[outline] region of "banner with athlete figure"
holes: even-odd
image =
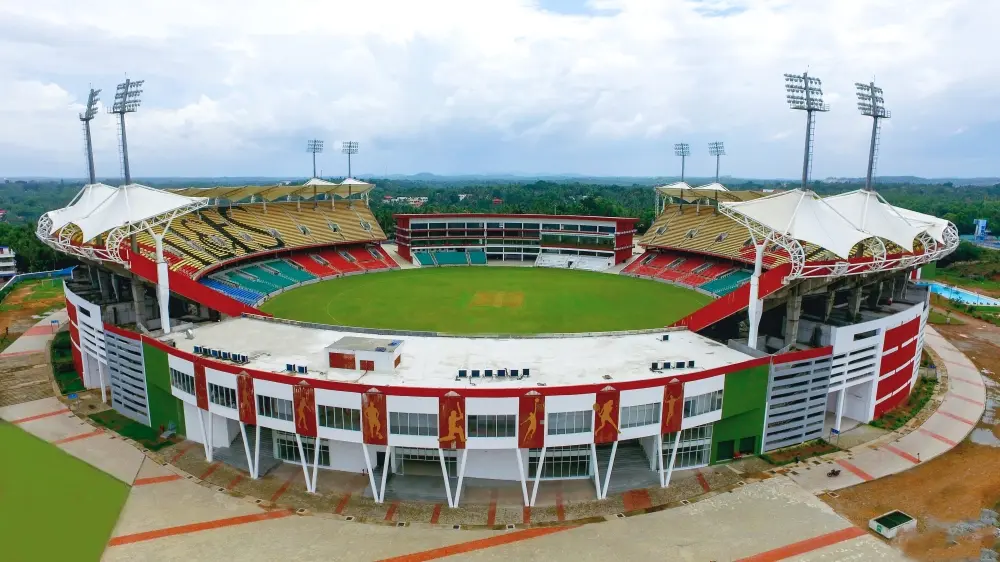
[[[661,434],[670,434],[681,430],[683,417],[684,388],[683,383],[673,378],[665,387],[662,408],[662,415]]]
[[[544,397],[537,393],[533,392],[525,396],[519,397],[518,434],[518,448],[540,448],[544,447],[545,427],[545,414]]]
[[[204,364],[200,361],[195,360],[194,365],[195,396],[197,405],[200,409],[208,411],[209,405],[207,383],[207,378]]]
[[[293,386],[293,404],[294,412],[293,416],[296,433],[306,436],[313,437],[317,437],[317,416],[315,398],[315,389],[305,381],[301,381]]]
[[[466,432],[465,399],[454,392],[450,392],[439,398],[439,447],[445,449],[464,449],[466,445]]]
[[[596,393],[596,401],[593,407],[595,413],[594,418],[594,443],[599,444],[616,442],[620,433],[619,425],[620,397],[620,391],[608,387]]]
[[[362,428],[363,442],[367,444],[388,445],[388,433],[386,401],[385,394],[373,389],[362,394]]]
[[[237,397],[239,418],[244,424],[256,425],[256,408],[253,378],[245,371],[236,376],[237,384]]]

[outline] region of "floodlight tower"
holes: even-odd
[[[722,141],[709,142],[709,150],[711,155],[716,157],[716,165],[715,182],[719,183],[720,157],[726,155],[724,144]]]
[[[688,143],[677,143],[674,145],[675,155],[680,156],[682,159],[681,182],[684,182],[685,174],[685,169],[686,157],[690,155],[690,147]]]
[[[351,155],[358,153],[358,141],[343,141],[342,146],[342,153],[347,155],[348,159],[348,178],[351,178]]]
[[[806,72],[800,75],[785,74],[786,98],[791,109],[807,111],[807,119],[802,180],[802,188],[806,189],[808,185],[813,152],[813,140],[815,128],[815,112],[829,112],[829,105],[824,103],[820,79],[811,77]]]
[[[307,140],[307,152],[312,153],[312,162],[313,168],[312,173],[312,177],[315,178],[317,177],[316,172],[316,154],[323,152],[324,144],[324,140]]]
[[[868,84],[856,83],[858,102],[858,107],[863,115],[872,117],[873,123],[865,187],[866,191],[872,189],[874,173],[876,164],[880,133],[880,120],[890,118],[891,114],[884,106],[883,89],[875,86],[873,81]]]
[[[83,124],[85,137],[89,176],[89,184],[96,184],[96,176],[91,133],[90,122],[97,113],[97,109],[96,105],[99,100],[100,89],[90,89],[86,111],[83,113],[79,114],[79,119]]]
[[[131,180],[127,148],[127,142],[125,122],[125,114],[137,111],[141,102],[140,96],[142,92],[141,87],[145,80],[133,81],[127,78],[124,82],[118,85],[115,96],[115,101],[110,111],[118,116],[120,127],[120,146],[125,184],[131,184]]]

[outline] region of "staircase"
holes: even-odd
[[[619,442],[612,471],[611,479],[608,486],[608,494],[621,493],[630,490],[650,487],[659,484],[658,470],[650,470],[650,462],[638,440],[627,440]],[[600,445],[597,449],[597,461],[600,472],[600,476],[602,487],[606,477],[612,445]]]

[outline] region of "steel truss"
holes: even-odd
[[[862,241],[869,255],[863,258],[833,261],[805,262],[805,253],[800,242],[757,221],[731,208],[719,205],[718,211],[746,227],[755,243],[760,244],[766,240],[768,245],[774,244],[788,252],[791,268],[790,274],[782,280],[786,284],[796,279],[815,278],[832,278],[906,269],[938,260],[956,249],[959,242],[958,231],[954,224],[949,223],[943,232],[941,244],[925,232],[921,232],[916,238],[924,248],[921,252],[888,256],[885,244],[880,238],[872,237]]]
[[[54,234],[50,234],[52,222],[47,214],[41,217],[36,228],[36,236],[45,244],[63,253],[98,261],[109,261],[127,266],[127,261],[120,250],[128,238],[143,231],[147,231],[155,239],[161,240],[169,228],[170,224],[175,218],[198,210],[208,205],[207,199],[196,199],[185,205],[151,217],[116,227],[105,233],[105,242],[103,246],[79,244],[74,244],[73,240],[81,231],[76,224],[68,224]]]

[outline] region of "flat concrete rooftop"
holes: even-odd
[[[299,377],[368,384],[428,387],[465,387],[471,384],[468,380],[455,381],[459,369],[530,369],[530,378],[522,380],[477,379],[474,384],[479,388],[533,386],[543,382],[547,386],[556,386],[601,383],[608,374],[612,381],[629,381],[661,377],[670,373],[689,374],[750,360],[751,356],[686,330],[640,333],[555,337],[501,338],[417,336],[384,332],[377,336],[402,341],[401,362],[394,374],[364,373],[358,371],[330,368],[327,347],[343,337],[370,339],[373,335],[340,329],[323,329],[250,318],[233,318],[221,322],[198,325],[191,328],[193,339],[187,339],[181,332],[169,336],[180,350],[192,352],[195,345],[249,355],[248,368],[285,374],[285,364],[306,365],[310,373]],[[656,372],[649,370],[653,361],[685,362],[695,360],[695,367]],[[668,333],[670,341],[661,341],[661,336]]]

